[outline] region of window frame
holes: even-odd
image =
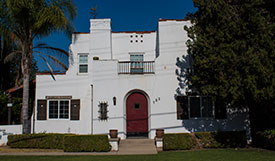
[[[71,100],[69,99],[48,99],[47,102],[48,106],[47,104],[47,112],[48,110],[47,115],[48,113],[47,119],[50,120],[70,120],[71,104]],[[60,118],[60,101],[68,101],[68,118]],[[56,107],[58,107],[58,111],[57,116],[59,117],[55,118],[50,118],[50,101],[56,101],[58,102],[58,106]]]
[[[144,71],[144,63],[142,63],[146,60],[144,60],[145,56],[144,58],[145,53],[143,52],[132,52],[128,54],[130,55],[129,59],[131,63],[130,64],[130,73],[134,73],[132,74],[139,73],[143,73]],[[131,56],[132,57],[134,56],[138,56],[142,57],[142,60],[131,60]]]
[[[78,56],[78,74],[81,75],[87,75],[89,72],[89,54],[87,53],[79,53]],[[82,65],[86,65],[87,67],[87,72],[80,72],[80,66]],[[82,56],[87,56],[87,62],[84,63],[80,62],[80,57]]]
[[[203,107],[202,103],[203,105],[202,98],[204,97],[208,97],[206,96],[188,96],[188,115],[189,119],[215,119],[215,104],[213,100],[212,101],[212,116],[210,117],[203,117]],[[190,112],[191,114],[191,110],[190,99],[192,97],[199,97],[200,99],[200,117],[191,117]],[[210,98],[212,99],[211,96]]]

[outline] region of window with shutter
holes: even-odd
[[[49,109],[49,119],[69,119],[69,106],[70,108],[69,104],[70,100],[60,99],[61,100],[57,100],[51,99],[53,100],[48,100],[49,104],[48,111]]]
[[[37,100],[37,120],[46,120],[47,116],[47,100]]]
[[[71,120],[79,120],[80,118],[80,100],[78,99],[74,100],[71,100]]]

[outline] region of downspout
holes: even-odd
[[[36,114],[35,116],[36,112],[36,104],[35,101],[36,103],[35,99],[36,100],[34,97],[33,106],[33,118],[32,123],[33,121],[32,128],[32,132],[34,135],[35,131],[35,120]]]
[[[93,86],[91,83],[91,134],[93,134]]]

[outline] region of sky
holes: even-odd
[[[97,6],[97,12],[98,14],[96,18],[111,18],[112,24],[112,31],[149,31],[156,30],[157,28],[158,19],[162,18],[171,19],[183,19],[188,12],[193,12],[197,9],[194,8],[192,0],[74,0],[74,4],[76,5],[78,12],[77,16],[73,22],[75,27],[75,31],[80,32],[89,32],[89,26],[90,28],[89,20],[91,17],[90,11],[91,7]],[[71,41],[71,40],[62,33],[55,33],[50,36],[36,41],[38,42],[45,43],[51,46],[63,49],[67,52]],[[46,64],[39,58],[35,57],[40,71],[48,70]],[[56,66],[54,70],[60,70]],[[68,63],[64,60],[63,60],[66,64]]]

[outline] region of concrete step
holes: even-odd
[[[154,141],[153,139],[125,139],[120,141],[118,154],[157,154],[157,151],[155,146]]]

